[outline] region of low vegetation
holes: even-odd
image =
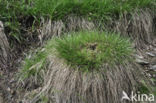
[[[91,69],[96,69],[100,67],[103,63],[106,63],[110,65],[121,63],[126,59],[130,59],[132,52],[131,44],[129,40],[121,37],[117,34],[113,33],[113,34],[105,32],[100,33],[96,32],[78,32],[80,33],[75,33],[71,35],[66,36],[58,40],[56,40],[56,50],[58,53],[58,57],[63,58],[68,64],[74,66],[78,66],[81,70],[81,68],[88,71]]]
[[[42,86],[41,90],[36,93],[33,97],[29,99],[32,103],[43,102],[41,95],[45,97],[47,101],[51,103],[54,101],[57,103],[59,103],[62,101],[66,103],[70,102],[75,103],[81,103],[85,102],[94,103],[113,103],[113,101],[120,103],[121,97],[117,94],[122,93],[123,90],[127,92],[131,91],[135,91],[139,90],[142,93],[148,93],[152,92],[151,86],[148,83],[142,74],[142,69],[140,69],[133,59],[134,55],[134,51],[132,48],[131,42],[126,38],[121,37],[119,34],[114,33],[90,31],[82,31],[80,32],[66,34],[61,37],[56,37],[47,42],[43,50],[39,50],[39,52],[30,59],[25,61],[25,63],[21,72],[22,75],[19,77],[24,77],[23,79],[29,80],[31,76],[34,78],[30,81],[42,81]],[[42,72],[44,72],[44,76],[42,78]],[[100,95],[103,99],[99,99]],[[104,99],[108,97],[110,99]]]
[[[17,42],[21,42],[25,39],[22,34],[24,33],[22,32],[27,30],[24,30],[29,28],[22,29],[24,28],[21,27],[31,27],[34,25],[39,25],[40,20],[41,22],[42,17],[46,18],[50,18],[53,20],[63,19],[70,14],[73,14],[78,16],[82,16],[88,18],[88,20],[95,20],[102,21],[111,19],[112,16],[116,18],[118,18],[120,14],[124,13],[125,12],[130,12],[138,8],[142,8],[146,7],[153,8],[155,3],[155,0],[1,0],[0,3],[0,8],[1,6],[0,13],[0,20],[1,20],[6,23],[5,24],[6,29],[7,27],[7,32],[9,32],[9,37],[13,40]]]
[[[84,103],[82,102],[91,103],[120,103],[123,90],[130,95],[131,91],[150,94],[154,91],[156,93],[152,86],[155,81],[155,78],[152,83],[143,75],[144,71],[140,65],[145,65],[143,64],[138,65],[134,59],[136,58],[150,60],[154,56],[146,57],[140,58],[134,54],[142,54],[146,48],[151,51],[154,47],[155,27],[155,23],[156,0],[0,0],[0,22],[2,21],[4,25],[4,35],[0,39],[4,40],[3,38],[5,35],[8,41],[9,51],[8,53],[2,53],[5,55],[9,55],[4,67],[19,69],[18,78],[19,81],[16,85],[26,92],[18,95],[18,89],[15,97],[23,102],[38,103],[46,102],[51,103],[57,102],[55,103]],[[148,69],[152,65],[150,61],[144,68]],[[32,52],[27,55],[27,51]],[[26,53],[25,59],[23,58]],[[5,49],[8,46],[4,46]],[[2,46],[4,45],[2,41]],[[40,47],[36,49],[39,45]],[[10,78],[12,77],[12,72]],[[19,56],[23,55],[23,57]]]
[[[133,48],[132,50],[130,40],[119,36],[119,34],[103,32],[102,33],[96,32],[83,32],[85,31],[77,33],[72,33],[69,35],[65,35],[64,37],[52,39],[47,44],[44,51],[39,51],[35,56],[30,59],[26,58],[22,73],[24,74],[24,78],[28,78],[30,75],[34,75],[40,71],[39,68],[44,70],[43,66],[46,60],[47,56],[51,55],[56,54],[57,57],[64,60],[67,64],[72,66],[76,68],[78,67],[79,68],[83,71],[90,71],[93,69],[97,69],[101,67],[103,63],[110,65],[110,66],[116,64],[121,64],[126,60],[130,60],[133,52]]]

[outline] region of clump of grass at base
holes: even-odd
[[[41,69],[43,69],[46,63],[46,61],[47,53],[44,51],[39,51],[38,53],[34,54],[35,55],[30,58],[28,57],[25,58],[24,63],[22,66],[23,66],[21,71],[20,74],[20,79],[23,80],[30,77],[30,76],[34,76],[39,73]]]
[[[47,57],[51,55],[53,53],[54,43],[55,39],[51,39],[53,40],[48,41],[44,48],[41,49],[40,47],[37,51],[38,52],[32,53],[30,53],[24,60],[24,62],[22,66],[21,70],[19,74],[20,78],[19,80],[24,80],[32,76],[36,76],[35,75],[41,78],[42,79],[43,79],[40,75],[40,71],[43,70],[47,63]]]
[[[41,70],[43,70],[46,63],[47,57],[51,56],[49,55],[54,55],[61,59],[63,59],[67,65],[69,65],[73,67],[77,67],[81,69],[83,71],[89,71],[93,69],[97,69],[104,64],[104,63],[109,65],[120,64],[124,62],[126,60],[130,60],[131,58],[131,54],[133,53],[133,49],[131,48],[131,44],[129,39],[121,37],[119,34],[104,32],[101,33],[97,32],[93,32],[81,31],[83,32],[73,33],[69,34],[71,35],[66,35],[60,38],[59,37],[51,39],[52,40],[48,41],[44,48],[44,50],[40,50],[30,58],[27,58],[23,61],[25,62],[23,66],[21,71],[21,75],[22,79],[25,79],[31,77],[29,76],[34,76],[40,73]]]
[[[64,59],[68,65],[75,66],[85,71],[88,71],[92,69],[96,69],[100,68],[101,65],[105,63],[106,64],[111,65],[109,66],[120,63],[119,64],[123,63],[124,61],[129,59],[130,60],[131,55],[133,51],[132,47],[131,49],[131,44],[129,40],[119,36],[119,34],[113,34],[105,32],[100,33],[96,32],[81,32],[77,33],[74,33],[72,34],[56,40],[56,44],[55,46],[57,54],[58,57]]]

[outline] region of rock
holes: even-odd
[[[135,54],[137,55],[134,56],[138,59],[143,59],[144,57],[140,55]]]
[[[152,75],[150,74],[148,74],[148,77],[152,77]]]
[[[154,65],[149,68],[156,71],[156,65]]]
[[[8,82],[12,83],[15,82],[15,79],[13,78]]]
[[[154,57],[153,59],[152,57],[151,64],[152,65],[156,65],[156,57]]]
[[[150,63],[142,59],[136,59],[136,62],[139,64],[144,65],[148,65]]]
[[[9,91],[10,93],[11,90],[8,86],[7,91]]]
[[[153,57],[155,57],[156,55],[150,52],[146,52],[147,55]]]

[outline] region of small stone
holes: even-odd
[[[142,65],[148,65],[150,63],[146,61],[141,59],[136,59],[136,62]]]
[[[145,58],[144,57],[136,54],[136,56],[135,54],[136,58],[141,59]]]
[[[150,74],[147,75],[150,77],[152,77],[152,75]]]
[[[146,52],[146,54],[152,57],[156,57],[154,56],[156,55],[150,52]]]
[[[41,52],[44,52],[45,50],[45,48],[41,49]]]
[[[149,62],[151,63],[149,64],[156,65],[156,57],[152,58],[153,59]]]
[[[156,65],[154,65],[150,67],[151,68],[149,69],[156,70]]]
[[[9,81],[11,83],[15,82],[14,78]]]
[[[8,86],[7,91],[9,91],[10,93],[11,90]]]

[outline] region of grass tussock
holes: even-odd
[[[40,88],[42,89],[38,91],[35,96],[30,99],[29,97],[29,99],[30,103],[33,103],[42,102],[42,98],[40,96],[42,95],[46,97],[49,103],[70,103],[68,102],[75,103],[113,103],[115,100],[115,103],[121,103],[122,92],[124,91],[130,95],[132,90],[133,91],[135,92],[141,89],[140,84],[142,87],[142,85],[141,80],[146,80],[141,76],[141,72],[138,66],[133,62],[126,61],[122,64],[119,64],[113,67],[109,66],[110,65],[105,64],[101,67],[100,67],[98,73],[94,68],[92,72],[85,73],[78,70],[80,69],[76,69],[70,66],[65,64],[64,61],[61,60],[54,56],[50,56],[52,57],[49,57],[49,62],[50,62],[47,68],[46,74],[44,78],[44,82],[43,87]],[[147,89],[148,93],[149,93],[150,89],[149,90],[150,86],[148,84],[148,89],[147,88],[147,84],[146,86],[143,86],[143,87]],[[127,101],[123,101],[123,103],[127,103]],[[140,92],[144,93],[143,89],[140,90],[143,90]]]
[[[35,96],[30,99],[29,95],[27,95],[29,99],[30,103],[42,102],[41,96],[46,97],[46,100],[50,103],[63,103],[61,102],[67,103],[71,102],[72,103],[84,103],[82,102],[91,103],[112,103],[116,100],[116,103],[120,103],[121,101],[122,92],[124,91],[130,94],[132,90],[134,92],[143,87],[146,91],[146,92],[150,92],[150,89],[147,89],[148,81],[145,86],[141,81],[146,81],[146,79],[141,75],[142,71],[138,65],[134,61],[130,60],[133,59],[133,49],[131,48],[131,44],[129,40],[119,36],[118,34],[103,32],[88,32],[84,31],[77,33],[72,33],[63,37],[58,37],[51,40],[47,42],[46,47],[45,45],[44,50],[40,51],[33,57],[29,60],[30,61],[26,60],[21,73],[22,73],[21,77],[26,76],[23,78],[27,80],[33,77],[32,81],[42,79],[42,87],[38,91]],[[141,89],[141,93],[145,90]],[[25,99],[27,98],[25,95]],[[44,56],[41,55],[44,54]]]
[[[96,32],[92,32],[82,31],[84,32],[74,33],[69,34],[71,35],[66,35],[63,37],[50,40],[46,45],[43,50],[39,50],[31,59],[29,57],[24,60],[25,63],[24,63],[22,71],[22,78],[24,79],[29,77],[32,75],[38,74],[40,70],[44,68],[44,64],[46,63],[46,60],[49,55],[54,55],[54,54],[61,59],[62,59],[69,65],[74,66],[72,67],[77,67],[83,71],[90,71],[90,70],[99,68],[104,63],[109,65],[120,64],[124,62],[124,60],[130,60],[130,58],[133,52],[133,48],[132,50],[130,40],[119,36],[121,35],[112,33],[114,34],[103,32],[102,33]]]
[[[131,58],[129,58],[133,51],[131,47],[131,44],[129,40],[121,37],[120,36],[119,34],[113,34],[105,32],[100,33],[96,32],[78,32],[80,33],[75,33],[56,40],[56,44],[55,46],[58,57],[62,58],[70,65],[79,67],[81,69],[85,70],[96,69],[100,67],[103,63],[108,63],[106,64],[111,65],[119,63],[121,64],[125,60]]]
[[[46,61],[47,54],[44,53],[46,52],[39,52],[33,55],[36,55],[30,59],[29,57],[26,57],[24,61],[25,63],[22,69],[21,79],[24,80],[22,79],[28,78],[32,76],[34,76],[38,74],[39,72],[39,70],[40,72],[42,67],[43,69]]]

